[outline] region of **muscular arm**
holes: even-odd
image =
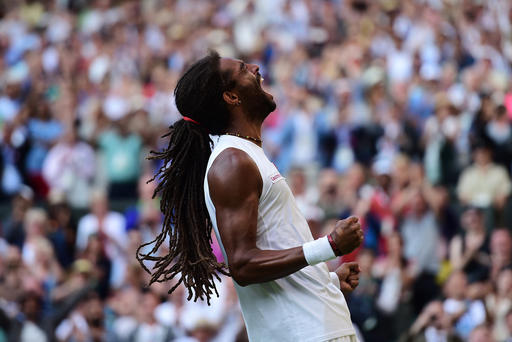
[[[208,174],[208,180],[211,197],[216,209],[217,224],[226,253],[231,274],[235,281],[242,286],[269,281],[284,277],[301,269],[307,265],[303,251],[302,246],[283,250],[262,250],[256,247],[256,236],[259,198],[262,190],[262,180],[256,164],[246,153],[240,150],[230,148],[222,152],[215,160]]]

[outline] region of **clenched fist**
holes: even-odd
[[[332,239],[338,248],[340,255],[348,254],[361,245],[364,237],[362,232],[361,226],[357,217],[351,217],[337,222],[335,228],[330,235]]]
[[[359,276],[360,270],[358,264],[355,262],[348,263],[343,263],[335,272],[340,282],[340,287],[341,291],[345,294],[349,294],[358,286],[359,282]]]

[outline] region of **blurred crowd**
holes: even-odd
[[[361,341],[512,342],[512,124],[512,3],[507,0],[154,0],[135,1],[107,0],[0,1],[0,210],[0,341],[112,341],[116,342],[205,341],[247,341],[231,278],[223,278],[219,286],[220,297],[209,306],[202,302],[188,302],[183,287],[168,296],[169,283],[146,286],[148,278],[134,257],[139,244],[152,240],[162,226],[158,200],[152,198],[155,183],[146,184],[158,166],[144,157],[166,145],[159,137],[180,117],[171,95],[177,80],[189,63],[203,56],[210,47],[222,55],[257,63],[279,107],[264,123],[263,142],[266,152],[285,176],[316,238],[330,231],[337,220],[352,215],[360,217],[365,234],[364,246],[342,259],[358,261],[362,271],[360,285],[347,299]],[[222,258],[217,244],[213,245],[217,256]],[[334,269],[341,259],[329,263]]]

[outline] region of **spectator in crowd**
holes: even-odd
[[[79,303],[67,319],[61,322],[57,327],[55,333],[58,341],[79,340],[98,342],[109,340],[108,336],[105,329],[103,306],[102,301],[92,292]]]
[[[23,221],[27,211],[32,205],[34,195],[32,190],[30,188],[26,187],[15,196],[13,197],[12,204],[12,210],[9,217],[6,218],[2,223],[2,236],[9,244],[17,246],[20,250],[22,248],[25,240],[25,232],[23,228]]]
[[[135,314],[137,318],[137,323],[132,328],[129,334],[127,341],[142,342],[163,342],[173,340],[175,336],[175,334],[172,329],[161,324],[156,320],[155,311],[160,301],[158,297],[155,293],[149,291],[143,295],[140,302],[142,304],[136,308]]]
[[[511,123],[507,115],[507,108],[502,104],[496,106],[493,117],[486,125],[486,132],[493,145],[493,150],[495,154],[494,158],[496,162],[510,172],[512,165],[512,128]]]
[[[326,219],[336,218],[339,214],[340,208],[343,208],[343,204],[341,194],[341,181],[335,170],[331,169],[324,169],[318,174],[317,195],[317,204],[319,208],[323,210]]]
[[[43,165],[50,147],[55,143],[62,133],[62,123],[55,118],[51,112],[50,106],[42,96],[37,96],[28,100],[29,116],[27,124],[27,133],[31,143],[26,158],[26,167],[29,179],[30,185],[34,188],[37,195],[44,197],[48,194],[49,190],[48,185],[44,179],[42,173]]]
[[[501,210],[504,206],[507,198],[511,190],[511,183],[507,171],[501,166],[494,164],[492,160],[492,152],[488,145],[480,144],[474,147],[474,164],[462,172],[457,188],[459,198],[462,203],[486,208],[493,206]]]
[[[41,209],[32,208],[28,210],[25,215],[24,226],[26,237],[21,253],[23,262],[27,265],[28,270],[41,285],[46,286],[50,286],[60,280],[62,270],[54,255],[52,246],[46,237],[46,233],[48,222],[46,212]],[[45,284],[45,282],[50,282]]]
[[[497,276],[503,269],[512,265],[512,238],[511,234],[509,230],[505,228],[500,228],[493,231],[491,235],[490,242],[491,262],[491,266],[490,270],[492,279],[496,279]]]
[[[455,144],[460,130],[460,121],[457,117],[458,113],[457,109],[451,104],[445,94],[436,94],[435,115],[431,116],[426,119],[423,138],[425,146],[425,168],[427,176],[431,184],[440,184],[452,186],[456,185],[458,169]]]
[[[433,301],[426,306],[408,332],[402,337],[400,341],[421,342],[419,341],[432,342],[442,340],[449,342],[457,342],[464,341],[451,332],[451,328],[450,319],[443,310],[443,304],[439,301]]]
[[[454,329],[458,336],[467,339],[472,331],[479,325],[485,322],[486,316],[485,307],[481,299],[477,298],[471,298],[471,293],[473,296],[477,294],[469,288],[473,285],[468,284],[466,273],[460,271],[456,271],[450,276],[445,285],[444,292],[446,298],[443,304],[443,310],[448,316],[454,326]]]
[[[490,256],[488,236],[484,224],[484,212],[479,208],[473,207],[464,211],[461,217],[463,231],[452,239],[450,247],[450,262],[452,267],[456,270],[462,270],[468,276],[468,280],[480,279],[488,275],[490,263]]]
[[[72,264],[75,253],[76,231],[76,225],[72,217],[71,207],[65,201],[59,202],[51,203],[49,209],[49,224],[47,237],[52,244],[57,259],[62,267],[67,268]]]
[[[356,260],[358,263],[361,271],[360,274],[359,284],[348,300],[348,303],[352,319],[357,326],[361,327],[366,341],[378,341],[381,333],[383,333],[383,327],[379,323],[379,314],[374,299],[378,294],[378,279],[372,273],[372,266],[375,259],[374,252],[370,249],[363,249],[358,255]]]
[[[118,120],[117,126],[102,133],[98,139],[98,144],[103,158],[104,168],[106,171],[109,184],[109,197],[114,198],[135,198],[140,166],[140,160],[142,145],[142,140],[138,135],[131,133],[128,129],[128,118],[124,117]]]
[[[397,338],[413,324],[411,308],[407,300],[408,294],[411,290],[414,279],[414,267],[413,263],[409,263],[403,254],[403,241],[399,233],[394,232],[387,238],[387,242],[389,253],[384,257],[374,263],[373,270],[374,274],[380,281],[380,286],[376,304],[381,316],[382,323],[386,328],[390,339]]]
[[[96,173],[95,167],[96,163],[94,150],[86,143],[77,140],[77,133],[75,127],[69,127],[63,135],[58,143],[53,146],[48,153],[43,165],[42,172],[44,178],[50,188],[50,193],[64,194],[66,200],[72,207],[81,208],[85,208],[89,205],[90,193],[92,189],[94,177]]]
[[[0,312],[3,328],[9,332],[6,338],[10,341],[28,342],[33,341],[55,341],[55,330],[59,324],[69,313],[83,297],[87,295],[92,288],[87,286],[72,294],[58,305],[51,314],[42,314],[42,299],[40,293],[28,290],[19,298],[20,310],[17,317],[10,317],[8,312],[1,310]]]
[[[425,304],[436,295],[437,287],[435,280],[435,276],[439,269],[440,263],[438,249],[440,244],[439,229],[436,218],[433,212],[430,208],[421,190],[413,190],[410,201],[410,213],[405,216],[400,229],[403,240],[404,250],[404,256],[412,265],[415,276],[414,295],[414,304],[415,310],[420,311]]]
[[[505,341],[510,336],[510,332],[507,327],[507,314],[512,310],[512,269],[509,268],[501,271],[496,281],[496,292],[488,294],[486,300],[486,306],[491,317],[494,323],[493,334],[494,338],[498,341]]]
[[[110,298],[109,297],[108,306],[109,310],[113,312],[115,316],[112,323],[112,331],[117,340],[123,341],[127,341],[134,328],[137,324],[137,315],[138,305],[140,301],[140,292],[135,288],[128,287],[121,289]]]
[[[97,246],[96,252],[101,251],[111,263],[112,267],[110,275],[110,285],[116,287],[122,285],[126,264],[125,250],[127,246],[127,237],[124,217],[119,213],[109,210],[108,199],[106,193],[98,190],[92,194],[91,203],[91,213],[86,215],[79,221],[77,231],[76,247],[79,252],[87,252],[87,247],[92,248],[92,245]]]

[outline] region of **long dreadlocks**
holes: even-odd
[[[137,251],[137,259],[144,269],[151,274],[150,284],[157,282],[162,282],[178,277],[178,282],[169,290],[171,294],[182,282],[188,290],[188,301],[194,296],[194,300],[206,298],[208,303],[213,293],[218,294],[214,281],[218,277],[218,273],[228,274],[225,265],[217,261],[211,247],[211,236],[212,224],[205,204],[203,184],[209,157],[211,153],[212,143],[209,134],[217,135],[224,133],[228,123],[229,115],[226,105],[222,97],[223,92],[234,87],[229,75],[220,71],[220,56],[214,50],[205,57],[193,64],[179,80],[174,91],[177,108],[184,115],[200,123],[200,125],[190,121],[178,120],[164,137],[169,137],[169,143],[167,148],[159,152],[152,151],[151,159],[161,160],[163,164],[151,181],[155,180],[159,182],[155,190],[154,196],[161,195],[160,205],[164,218],[162,231],[154,240],[141,245]],[[168,239],[168,255],[159,256],[159,248]],[[144,261],[153,261],[152,272],[144,265]],[[147,246],[152,246],[150,253],[142,253],[141,249]]]

